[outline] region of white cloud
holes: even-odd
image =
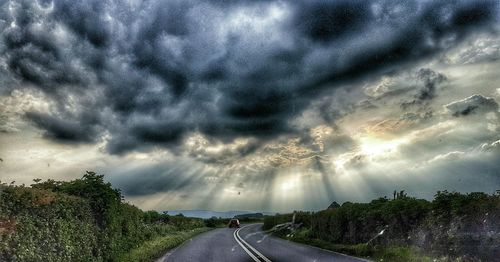
[[[493,112],[498,113],[498,105],[494,98],[486,97],[476,94],[471,96],[464,99],[447,104],[445,107],[453,116],[464,116],[472,114],[481,113]]]

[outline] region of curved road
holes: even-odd
[[[263,262],[294,261],[300,262],[305,261],[315,262],[326,261],[352,262],[369,261],[362,259],[353,257],[321,249],[292,242],[264,234],[261,230],[262,224],[251,224],[238,229],[223,228],[210,231],[202,234],[188,241],[179,247],[171,251],[157,261],[160,262],[194,262],[198,261],[235,262],[255,262],[259,261]]]

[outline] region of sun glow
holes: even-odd
[[[283,182],[280,186],[280,189],[283,191],[289,191],[295,189],[299,186],[299,179],[297,178],[292,178],[288,180]]]
[[[373,156],[389,153],[394,152],[396,148],[405,142],[403,139],[390,140],[388,141],[378,139],[370,137],[366,137],[368,138],[363,138],[361,139],[361,143],[360,150],[364,155]]]

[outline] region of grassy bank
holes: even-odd
[[[401,246],[376,246],[364,244],[336,244],[326,241],[318,239],[313,239],[308,236],[310,230],[304,229],[296,231],[294,235],[272,234],[291,241],[324,249],[366,259],[377,261],[410,262],[426,262],[447,261],[451,261],[450,259],[445,257],[439,258],[429,256],[417,248],[408,246],[405,247]]]
[[[125,262],[148,262],[153,261],[163,255],[169,250],[178,246],[187,240],[199,234],[214,229],[205,227],[203,228],[197,228],[197,229],[173,232],[164,236],[160,236],[153,239],[145,242],[138,247],[131,250],[127,253],[120,256],[115,260]]]

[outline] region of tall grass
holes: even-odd
[[[197,229],[175,232],[173,232],[164,236],[159,236],[150,240],[122,255],[117,257],[116,261],[127,262],[146,262],[153,261],[158,258],[162,256],[166,251],[175,247],[181,244],[185,241],[198,234],[211,230],[210,228],[197,228]]]

